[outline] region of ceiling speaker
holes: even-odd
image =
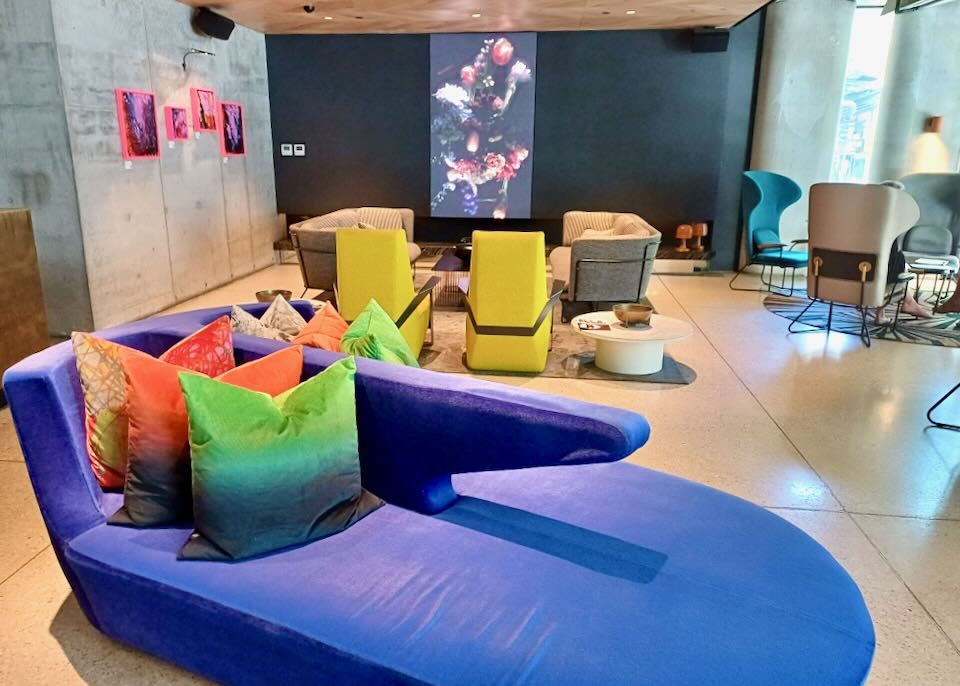
[[[728,29],[714,29],[702,28],[700,29],[694,29],[693,34],[692,51],[696,53],[726,52],[728,48],[729,38],[730,33]]]
[[[206,8],[200,8],[195,12],[192,22],[194,28],[199,32],[211,37],[226,41],[230,36],[236,24],[231,20]]]

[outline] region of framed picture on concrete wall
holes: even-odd
[[[217,113],[216,97],[213,90],[197,88],[191,88],[191,101],[193,116],[194,129],[198,132],[204,131],[212,132],[217,130]]]
[[[122,155],[125,160],[159,157],[159,139],[155,97],[153,93],[133,90],[119,89],[115,90]]]
[[[164,109],[165,115],[166,133],[168,141],[185,140],[189,139],[188,116],[186,108],[167,106]]]
[[[223,156],[245,156],[245,135],[242,105],[232,102],[220,102],[222,123],[221,144]]]

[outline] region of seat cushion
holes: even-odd
[[[808,253],[800,251],[770,249],[761,251],[754,256],[751,263],[771,266],[792,267],[802,268],[806,266],[808,261]]]
[[[351,683],[552,684],[862,684],[874,651],[874,631],[860,592],[842,568],[821,546],[783,519],[759,507],[706,487],[625,463],[460,475],[454,484],[464,497],[440,515],[428,516],[387,505],[340,534],[280,554],[235,564],[176,561],[177,551],[190,533],[186,528],[135,530],[96,526],[71,541],[66,557],[83,584],[96,615],[106,633],[138,645],[161,646],[178,662],[201,663],[246,647],[210,631],[200,646],[176,637],[205,631],[199,620],[215,611],[233,626],[246,621],[249,649],[285,630],[314,642],[290,655],[303,662],[322,652],[330,674],[347,659],[364,664],[364,672]],[[281,683],[271,675],[294,666],[264,660],[262,674],[228,674],[229,665],[217,664],[219,679],[233,683]],[[165,604],[151,602],[161,592],[175,599]],[[110,585],[122,586],[123,594],[111,595]]]

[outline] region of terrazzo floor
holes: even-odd
[[[849,571],[863,590],[877,629],[878,647],[868,685],[960,684],[960,434],[928,428],[923,411],[960,376],[960,350],[878,341],[868,350],[854,336],[818,333],[787,336],[786,322],[763,309],[763,294],[732,292],[720,276],[655,276],[648,295],[661,313],[693,322],[695,336],[667,346],[672,355],[697,371],[697,380],[687,387],[614,381],[495,377],[495,381],[627,408],[645,414],[653,427],[652,439],[630,461],[714,486],[765,506],[802,528],[828,548]],[[102,686],[204,683],[201,679],[102,637],[83,618],[52,553],[31,491],[7,409],[0,411],[0,653],[0,684],[94,684]],[[279,264],[197,298],[170,311],[250,301],[256,289],[285,288],[301,293],[299,267]],[[960,401],[941,409],[960,420]]]

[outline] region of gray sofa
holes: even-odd
[[[406,232],[408,253],[412,265],[420,255],[422,251],[414,241],[414,211],[408,208],[363,207],[343,209],[306,220],[290,226],[290,234],[302,273],[305,290],[318,289],[332,292],[336,282],[336,229],[341,228],[402,229]]]
[[[643,298],[648,286],[661,236],[660,232],[636,214],[626,213],[571,211],[563,215],[563,245],[551,251],[549,258],[553,272],[553,278],[565,281],[568,285],[563,297],[564,321],[577,310],[576,303],[594,308],[600,302],[637,302]]]

